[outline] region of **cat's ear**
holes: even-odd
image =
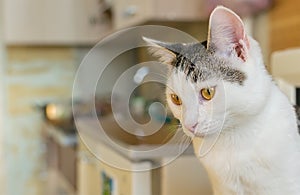
[[[247,61],[248,52],[250,45],[245,30],[244,25],[240,17],[232,11],[222,6],[218,6],[218,7],[214,9],[210,16],[209,25],[208,43],[208,47],[215,47],[216,51],[221,53],[222,55],[229,56],[233,54],[244,61]]]
[[[149,49],[148,49],[151,54],[152,55],[159,58],[159,60],[163,63],[172,64],[172,62],[176,59],[177,55],[176,53],[177,53],[175,48],[173,48],[173,44],[159,41],[158,40],[154,40],[149,38],[143,37],[143,40],[147,42],[149,45],[150,46]]]

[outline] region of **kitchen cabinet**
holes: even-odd
[[[105,162],[105,158],[99,160],[91,154],[82,141],[80,141],[77,168],[78,178],[77,176],[78,195],[95,194],[101,194],[140,195],[140,194],[147,195],[153,194],[158,195],[200,194],[212,195],[212,189],[206,172],[197,158],[193,155],[183,155],[173,160],[169,158],[163,158],[159,160],[166,165],[156,169],[145,171],[128,171],[120,169]],[[151,169],[151,162],[130,162],[115,151],[99,142],[97,144],[99,148],[107,150],[108,156],[123,165],[127,163],[133,166],[149,166],[144,170]],[[182,178],[179,181],[178,178]]]
[[[44,140],[46,144],[47,151],[45,156],[46,158],[47,168],[49,173],[53,171],[59,175],[65,182],[69,184],[69,187],[74,190],[77,188],[76,184],[77,172],[76,174],[77,162],[76,160],[77,156],[77,138],[76,134],[67,134],[61,129],[45,123],[43,126],[43,130]]]
[[[54,0],[50,1],[42,0],[4,0],[3,12],[4,14],[4,39],[7,45],[65,45],[88,44],[94,44],[109,33],[119,29],[136,25],[144,24],[148,22],[165,21],[179,21],[184,22],[205,20],[207,14],[203,10],[204,5],[202,0],[191,0],[187,3],[181,0],[166,0],[162,1],[158,0],[99,0]]]
[[[203,8],[204,4],[202,0],[191,0],[187,3],[186,1],[178,0],[142,0],[115,0],[113,6],[113,11],[114,15],[113,19],[114,27],[118,29],[140,24],[150,21],[194,21],[205,20],[207,16]]]
[[[161,183],[161,191],[160,195],[181,195],[185,194],[190,195],[196,195],[200,194],[211,195],[213,194],[212,188],[206,171],[195,155],[181,155],[170,163],[160,168],[161,173],[160,177]],[[171,160],[164,157],[163,161],[169,162]]]
[[[60,44],[87,44],[94,43],[101,38],[101,36],[110,30],[111,25],[109,9],[104,1],[100,0],[87,0],[83,1],[79,0],[66,0],[62,1],[58,0],[53,0],[49,1],[43,0],[4,0],[4,33],[6,45],[19,45]]]
[[[142,194],[144,195],[148,195],[152,194],[151,183],[151,171],[132,171],[123,170],[110,164],[106,163],[104,157],[100,160],[95,157],[91,153],[86,147],[81,140],[79,143],[79,151],[77,167],[78,178],[77,180],[78,192],[77,190],[78,195],[95,194],[130,195],[138,195]],[[147,170],[151,169],[151,163],[146,161],[142,162],[132,162],[120,155],[110,148],[105,145],[101,143],[97,143],[98,147],[105,152],[104,156],[108,156],[115,159],[115,160],[123,165],[128,163],[128,167],[134,168],[137,167],[143,167]]]
[[[130,142],[129,137],[124,136],[116,131],[114,123],[107,119],[101,119],[100,122],[104,129],[109,123],[109,134],[114,143],[105,139],[106,136],[98,129],[98,122],[87,118],[82,118],[76,121],[80,134],[81,139],[78,146],[79,156],[77,165],[78,173],[78,195],[93,194],[101,194],[101,192],[112,192],[112,194],[129,195],[145,195],[156,194],[154,195],[185,194],[212,194],[212,192],[208,177],[203,167],[195,156],[191,145],[178,158],[178,145],[173,143],[163,147],[156,142],[158,137],[147,144],[137,143]],[[140,170],[138,171],[125,171],[127,170]],[[162,135],[162,140],[167,137]],[[95,156],[100,157],[98,160]],[[178,180],[179,177],[184,179]],[[90,148],[91,152],[90,151],[86,148]],[[93,157],[91,153],[95,154]]]
[[[98,170],[97,163],[99,163],[100,162],[87,151],[81,151],[78,153],[77,172],[78,175],[77,180],[77,184],[78,188],[77,193],[79,195],[85,195],[92,194],[90,195],[97,194],[102,194],[101,191],[101,180],[100,173]]]

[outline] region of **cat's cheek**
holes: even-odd
[[[181,120],[181,116],[180,118],[181,114],[181,110],[179,106],[175,106],[169,99],[168,101],[168,105],[173,115],[176,119]]]
[[[181,121],[181,113],[179,109],[173,109],[172,114],[173,112],[174,117]]]

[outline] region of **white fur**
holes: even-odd
[[[249,49],[247,53],[247,59],[241,66],[240,62],[233,66],[246,73],[247,78],[242,86],[235,83],[224,82],[216,79],[201,83],[193,83],[181,72],[172,72],[168,81],[167,100],[171,110],[176,118],[181,121],[185,133],[193,139],[195,153],[206,168],[212,183],[214,194],[219,195],[245,194],[266,195],[293,195],[300,194],[300,138],[297,127],[295,114],[293,108],[286,98],[275,85],[265,69],[258,44],[248,36]],[[208,86],[217,86],[215,97],[210,101],[199,100],[199,93],[200,89]],[[170,93],[176,93],[182,100],[182,106],[175,106],[170,99]],[[201,156],[201,148],[204,142],[213,144],[206,155]],[[191,133],[187,127],[197,123],[197,133]],[[216,143],[213,139],[217,137],[211,135],[218,135]],[[233,58],[237,56],[229,56]]]

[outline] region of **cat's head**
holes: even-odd
[[[171,69],[169,75],[167,83],[166,94],[168,104],[174,116],[180,120],[184,131],[189,137],[197,136],[201,137],[225,130],[231,129],[244,123],[250,116],[254,116],[263,109],[267,94],[267,88],[265,80],[267,78],[265,69],[263,65],[259,47],[255,41],[246,34],[243,22],[235,13],[228,9],[223,7],[217,7],[210,16],[208,37],[207,41],[200,43],[168,43],[145,38],[145,40],[153,46],[150,50],[152,54],[160,58],[162,62],[171,65]]]

